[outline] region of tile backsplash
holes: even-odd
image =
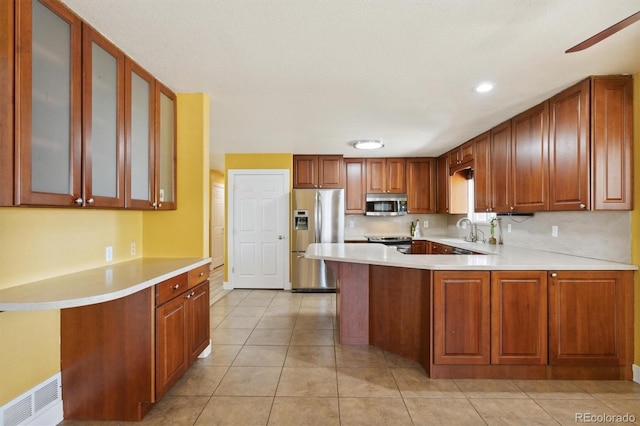
[[[509,245],[625,263],[631,263],[631,212],[538,212],[530,217],[515,216],[502,218],[503,240],[505,245]],[[427,214],[429,215],[408,215],[396,217],[369,217],[361,215],[347,215],[345,219],[345,239],[359,239],[366,235],[409,235],[411,221],[420,220],[422,236],[445,236],[454,237],[467,235],[468,229],[459,229],[455,227],[457,220],[465,216],[455,215]],[[479,224],[479,228],[489,238],[489,224]],[[558,226],[558,237],[552,237],[552,226]],[[423,221],[428,221],[428,228],[423,227]],[[512,232],[507,232],[510,223]]]

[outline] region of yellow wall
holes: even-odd
[[[132,211],[17,208],[1,208],[0,213],[0,288],[10,287],[49,277],[105,265],[105,246],[113,246],[114,262],[128,260],[142,255],[142,212]],[[59,341],[60,331],[59,310],[33,312],[0,312],[0,406],[60,371],[60,354]],[[130,256],[130,242],[136,242],[137,256]]]
[[[634,75],[634,178],[634,209],[632,213],[632,227],[631,231],[632,239],[632,263],[640,266],[640,163],[640,71]],[[634,349],[634,363],[640,366],[640,272],[635,272],[634,310],[635,315],[634,326],[635,340]]]
[[[210,181],[212,184],[215,183],[223,185],[225,184],[225,174],[221,172],[213,170],[211,170],[210,175]]]
[[[145,249],[145,257],[209,257],[209,212],[210,208],[209,141],[209,97],[204,94],[177,94],[177,127],[178,131],[177,170],[177,210],[156,212],[148,211],[143,213],[144,226],[143,231],[143,242]]]
[[[293,176],[293,154],[287,153],[255,153],[251,154],[225,154],[225,205],[228,206],[229,194],[228,175],[228,171],[234,169],[288,169],[290,172],[290,176]],[[224,267],[225,281],[228,281],[228,253],[231,248],[228,245],[227,232],[229,228],[228,223],[228,214],[225,217],[225,246],[228,248],[225,251],[225,262]],[[292,180],[290,180],[290,189],[292,186]]]

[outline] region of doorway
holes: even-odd
[[[224,264],[225,252],[224,227],[225,225],[225,189],[223,184],[213,183],[211,187],[211,223],[210,250],[212,261],[211,267],[214,269]]]
[[[230,191],[228,211],[228,232],[229,250],[228,279],[230,288],[281,289],[288,287],[289,253],[289,169],[265,170],[229,170],[229,179]]]

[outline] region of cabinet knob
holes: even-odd
[[[162,204],[160,203],[158,203],[157,208],[161,208],[162,206]]]
[[[172,288],[175,290],[177,290],[180,286],[179,284],[175,284]]]
[[[553,272],[552,274],[551,272],[551,277],[554,278],[558,277],[557,276],[557,273]]]
[[[153,208],[156,208],[157,207],[157,203],[155,202],[153,202],[152,205]]]
[[[83,201],[84,200],[80,197],[74,200],[74,202],[78,205],[82,205]]]
[[[582,209],[585,209],[586,207],[586,205],[581,203],[579,207]]]
[[[89,198],[87,201],[87,204],[92,205],[94,203],[94,199],[93,198]]]
[[[199,275],[200,277],[204,276],[204,272],[200,272]]]

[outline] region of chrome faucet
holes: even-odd
[[[474,233],[474,228],[475,226],[471,220],[466,217],[463,217],[457,221],[456,226],[458,228],[462,228],[462,224],[464,223],[468,223],[469,227],[469,235],[463,239],[468,242],[474,242],[477,240],[476,233]]]

